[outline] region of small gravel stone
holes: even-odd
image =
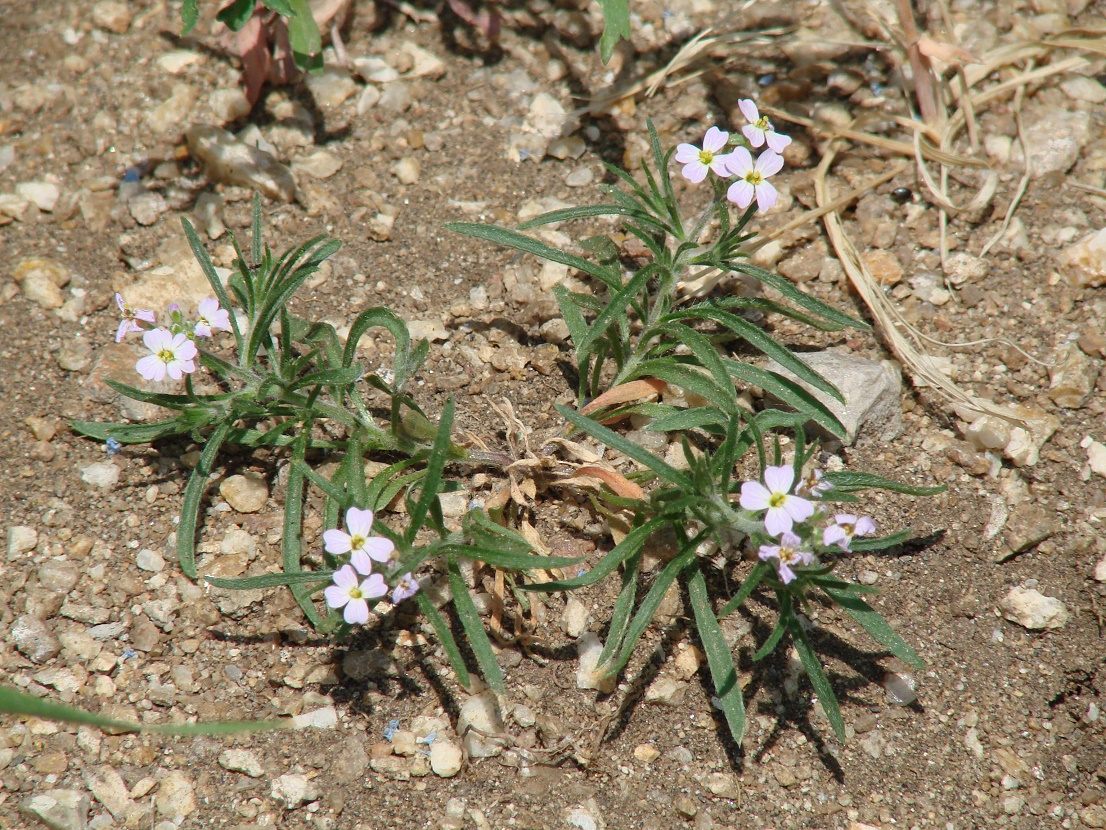
[[[590,185],[594,180],[594,170],[590,167],[583,167],[569,173],[565,178],[565,184],[570,187],[584,187]]]
[[[41,274],[32,274],[23,280],[21,287],[23,295],[29,300],[44,308],[51,309],[61,308],[64,304],[64,296],[61,290],[48,275]]]
[[[92,21],[97,27],[116,34],[126,34],[132,22],[132,15],[126,3],[115,0],[101,0],[92,7]]]
[[[1095,78],[1079,75],[1075,75],[1062,82],[1059,87],[1067,96],[1073,99],[1098,104],[1106,102],[1106,87]]]
[[[570,596],[565,607],[562,618],[562,625],[566,634],[571,638],[577,639],[587,630],[590,614],[588,608],[574,596]]]
[[[135,650],[148,653],[154,650],[161,640],[161,634],[158,628],[145,615],[139,615],[131,627],[130,634],[132,645]]]
[[[219,755],[218,762],[226,770],[243,773],[250,777],[255,778],[261,777],[264,773],[261,763],[254,752],[244,749],[227,749]]]
[[[84,482],[91,485],[107,489],[113,487],[118,482],[121,472],[121,468],[113,463],[105,461],[106,462],[96,462],[81,467],[81,477]]]
[[[1068,275],[1072,283],[1077,287],[1098,287],[1106,285],[1106,227],[1079,240],[1060,253],[1057,258],[1061,267]]]
[[[414,184],[419,180],[421,172],[421,166],[416,158],[410,157],[404,157],[395,164],[391,170],[401,184],[409,185]]]
[[[1086,448],[1088,459],[1088,465],[1090,472],[1106,478],[1106,446],[1096,441],[1092,441],[1087,444]],[[10,553],[10,540],[9,542],[9,555]]]
[[[271,154],[241,141],[227,131],[208,125],[193,125],[186,133],[187,143],[192,154],[205,165],[208,176],[215,181],[258,189],[271,198],[287,202],[294,201],[296,190],[295,181],[287,167],[279,163]]]
[[[1071,409],[1082,407],[1094,389],[1100,369],[1100,362],[1086,355],[1073,344],[1067,344],[1057,355],[1049,369],[1050,383],[1048,393],[1050,398],[1059,406]]]
[[[49,661],[60,653],[61,643],[44,621],[34,616],[28,614],[16,618],[11,627],[9,635],[17,650],[34,663],[43,663]]]
[[[431,319],[433,320],[416,320],[408,321],[407,324],[412,340],[425,339],[431,341],[443,341],[449,339],[449,333],[440,320]]]
[[[400,81],[387,84],[376,105],[381,109],[393,114],[399,114],[407,110],[413,102],[412,95],[409,84]]]
[[[170,96],[146,114],[146,123],[153,132],[159,134],[166,133],[178,127],[195,109],[197,98],[197,93],[195,88],[188,84],[178,83],[173,86]],[[180,132],[178,128],[176,135]]]
[[[502,753],[504,743],[495,737],[505,734],[504,725],[495,694],[491,691],[469,697],[462,705],[458,716],[457,731],[461,737],[469,758],[491,757]]]
[[[945,266],[946,276],[953,285],[959,286],[965,283],[982,281],[987,275],[989,268],[987,261],[979,257],[966,253],[961,252],[951,255],[948,259]]]
[[[191,814],[196,808],[193,786],[190,780],[185,773],[176,770],[169,773],[161,782],[155,798],[155,805],[158,814],[173,819]]]
[[[595,632],[586,632],[576,640],[578,659],[578,665],[576,681],[577,688],[584,689],[592,689],[606,693],[613,691],[615,687],[615,677],[608,675],[601,675],[596,671],[603,648],[603,644]]]
[[[40,585],[48,590],[60,593],[67,593],[75,587],[81,578],[81,570],[76,563],[64,560],[49,560],[41,565],[35,573]]]
[[[463,754],[461,748],[455,744],[447,741],[436,740],[430,747],[430,765],[434,774],[443,778],[449,778],[454,776],[460,771],[463,760]]]
[[[874,250],[862,255],[864,263],[877,283],[883,286],[889,286],[894,285],[900,281],[904,273],[904,269],[898,259],[892,252],[885,250]]]
[[[1009,550],[999,561],[1028,550],[1059,532],[1061,527],[1055,512],[1033,504],[1026,503],[1017,506],[1012,512],[1007,520],[1005,541]]]
[[[150,226],[156,223],[158,219],[168,208],[164,197],[159,193],[151,191],[139,194],[128,200],[128,209],[132,217],[142,226]]]
[[[136,555],[136,564],[139,569],[150,572],[157,573],[163,570],[166,564],[164,558],[156,551],[149,549],[143,549]]]
[[[22,812],[39,820],[43,825],[51,830],[84,830],[87,826],[87,817],[91,804],[89,796],[79,790],[69,790],[51,789],[26,799],[19,805]]]
[[[52,212],[60,197],[60,191],[57,185],[51,183],[34,181],[18,183],[15,188],[17,195],[31,202],[44,212]]]
[[[714,795],[722,798],[735,799],[739,799],[741,795],[740,782],[734,774],[730,773],[712,773],[707,777],[706,782],[707,789]]]
[[[675,707],[682,704],[688,684],[665,675],[661,675],[646,689],[645,696],[646,702]]]
[[[315,101],[320,107],[331,108],[336,107],[342,103],[356,91],[356,84],[347,72],[337,69],[328,69],[318,74],[307,74],[305,82]]]
[[[233,122],[248,116],[252,109],[250,103],[243,90],[237,87],[214,90],[209,97],[209,106],[215,119],[222,124]]]
[[[642,744],[635,747],[633,754],[635,759],[642,763],[648,764],[660,757],[660,752],[654,746],[647,744]]]
[[[1091,141],[1094,133],[1090,112],[1063,109],[1050,104],[1041,104],[1027,108],[1023,118],[1025,126],[1023,138],[1026,144],[1029,157],[1033,160],[1032,175],[1037,178],[1053,173],[1066,173],[1076,162],[1084,145]],[[1011,161],[1017,165],[1023,164],[1022,144],[1018,142],[1012,148]]]
[[[269,496],[269,488],[267,483],[261,475],[252,471],[242,475],[233,475],[224,480],[219,488],[219,492],[233,509],[240,513],[255,513],[264,508]]]
[[[999,609],[1006,619],[1016,623],[1030,630],[1057,629],[1066,625],[1070,618],[1070,612],[1060,600],[1043,595],[1036,590],[1015,587],[999,603]]]
[[[38,541],[38,534],[36,529],[26,526],[13,526],[8,528],[7,543],[7,555],[8,561],[13,561],[19,558],[25,553],[34,549]]]
[[[292,727],[296,729],[312,728],[331,729],[336,727],[338,720],[336,708],[332,706],[328,706],[298,715],[292,719]]]
[[[175,75],[183,73],[189,67],[203,62],[203,57],[197,52],[185,49],[168,51],[158,57],[156,62],[160,68],[169,73]]]
[[[316,179],[326,179],[332,176],[340,170],[343,164],[342,159],[333,153],[320,149],[307,156],[296,159],[292,164],[293,173],[304,173]]]

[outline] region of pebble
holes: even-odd
[[[912,675],[893,672],[889,672],[885,675],[883,684],[889,700],[895,705],[909,705],[918,698],[915,690],[916,683]]]
[[[389,84],[399,79],[399,72],[382,58],[376,57],[362,57],[353,59],[352,63],[355,73],[368,83],[377,84]]]
[[[1070,98],[1096,104],[1106,103],[1106,86],[1094,78],[1080,75],[1075,75],[1062,82],[1059,88]]]
[[[156,61],[159,67],[169,73],[175,75],[183,73],[188,67],[202,62],[203,58],[200,54],[194,51],[182,49],[167,52],[159,56]]]
[[[146,123],[154,133],[162,134],[171,130],[185,120],[195,109],[197,98],[197,93],[194,87],[187,84],[179,83],[173,86],[170,96],[165,100],[146,114]]]
[[[44,417],[30,416],[23,421],[29,428],[37,441],[50,442],[56,434],[57,430],[57,424],[53,421]]]
[[[240,772],[252,778],[259,778],[265,773],[260,761],[253,751],[244,749],[227,749],[218,756],[218,763],[225,769],[235,772]]]
[[[138,615],[130,630],[130,636],[132,645],[135,650],[148,653],[154,650],[161,640],[161,635],[157,627],[147,618],[143,615]]]
[[[1034,589],[1015,587],[999,602],[999,609],[1007,620],[1014,622],[1030,630],[1057,629],[1066,625],[1070,618],[1070,613],[1064,604],[1058,599],[1046,596]]]
[[[1029,106],[1023,116],[1025,126],[1024,138],[1029,156],[1032,160],[1032,177],[1039,178],[1051,173],[1065,173],[1075,164],[1084,145],[1091,141],[1094,133],[1090,112],[1060,109],[1051,105]],[[1015,165],[1022,165],[1024,157],[1020,141],[1012,147],[1011,160]]]
[[[22,282],[21,289],[24,296],[29,300],[44,308],[51,309],[61,308],[65,302],[63,292],[47,274],[36,273],[27,276]]]
[[[264,508],[269,496],[269,487],[264,478],[258,473],[250,471],[243,475],[234,475],[229,477],[220,484],[219,491],[233,509],[240,513],[255,513]]]
[[[441,321],[436,319],[430,320],[417,320],[407,321],[407,325],[412,341],[423,339],[430,341],[444,341],[449,339],[449,332]]]
[[[139,569],[150,572],[157,573],[163,570],[166,564],[164,558],[156,551],[149,549],[143,549],[136,555],[136,564]]]
[[[660,752],[654,746],[647,744],[642,744],[635,747],[633,754],[635,759],[642,763],[648,764],[660,757]]]
[[[111,814],[114,818],[122,820],[134,806],[125,783],[123,779],[116,769],[106,763],[84,773],[86,784],[92,794]]]
[[[402,44],[402,52],[411,57],[412,66],[407,75],[414,77],[426,77],[432,79],[438,79],[446,73],[446,63],[430,52],[409,41]]]
[[[1057,258],[1059,264],[1075,287],[1100,287],[1106,284],[1106,227],[1079,240],[1060,253]]]
[[[995,561],[1002,562],[1037,545],[1059,532],[1061,528],[1059,520],[1055,512],[1034,504],[1025,503],[1017,506],[1011,513],[1007,521],[1005,541],[1008,550],[1000,552]]]
[[[357,101],[356,108],[358,116],[363,116],[380,101],[381,94],[378,88],[372,85],[368,85],[363,90]]]
[[[41,210],[50,213],[58,203],[61,193],[57,185],[53,185],[46,181],[21,181],[15,188],[15,194],[29,201]]]
[[[267,197],[286,202],[294,201],[296,190],[295,181],[287,167],[279,163],[271,154],[241,141],[225,130],[207,125],[192,125],[186,134],[188,146],[193,156],[203,163],[210,178],[217,182],[260,189]]]
[[[38,531],[32,527],[16,525],[8,528],[7,541],[7,555],[8,561],[14,561],[35,548],[38,542]]]
[[[252,107],[244,91],[238,87],[214,90],[209,97],[208,104],[214,119],[223,124],[234,122],[247,117],[251,113]]]
[[[64,594],[70,592],[77,584],[81,577],[81,571],[76,563],[65,560],[52,560],[45,561],[37,570],[36,576],[40,585],[48,590]]]
[[[389,755],[374,755],[370,760],[370,769],[391,780],[400,781],[408,781],[411,776],[411,769],[412,763],[411,759]]]
[[[91,15],[93,23],[100,28],[116,34],[123,34],[127,32],[132,22],[132,16],[127,4],[118,0],[101,0],[92,7]]]
[[[879,285],[884,286],[896,285],[902,278],[905,271],[898,259],[892,252],[885,250],[873,250],[862,255],[862,260],[873,278]]]
[[[397,81],[387,85],[376,104],[381,110],[397,115],[407,110],[411,105],[413,101],[410,85],[401,81]]]
[[[569,596],[562,617],[562,625],[565,632],[571,639],[577,639],[587,630],[590,614],[588,608],[574,596]]]
[[[461,738],[469,758],[479,758],[496,756],[502,752],[504,745],[496,736],[503,735],[505,731],[495,694],[489,690],[480,694],[469,697],[462,705],[458,716],[457,731]]]
[[[163,196],[155,191],[149,191],[132,196],[128,201],[128,211],[138,224],[144,226],[150,226],[156,223],[158,218],[169,208]]]
[[[576,643],[578,658],[578,666],[576,680],[577,689],[591,689],[606,693],[612,692],[615,687],[615,677],[599,675],[596,671],[603,648],[603,644],[595,632],[586,632],[577,639]]]
[[[318,74],[310,73],[306,75],[305,82],[314,100],[318,106],[325,108],[332,108],[340,105],[356,92],[356,84],[346,71],[333,68],[329,68]]]
[[[1013,427],[1008,421],[991,415],[984,415],[969,425],[965,431],[965,439],[978,450],[1003,450],[1010,441]]]
[[[270,794],[273,799],[283,803],[286,809],[290,810],[298,808],[303,804],[318,799],[317,790],[313,782],[304,775],[300,774],[286,774],[274,779],[271,783]]]
[[[645,691],[645,702],[674,707],[682,704],[688,684],[662,674]]]
[[[1095,387],[1100,368],[1099,362],[1085,354],[1073,344],[1068,344],[1061,349],[1049,367],[1050,382],[1048,396],[1059,406],[1070,409],[1082,408]]]
[[[326,150],[320,149],[307,156],[298,158],[292,162],[292,173],[300,172],[320,180],[329,178],[341,169],[343,162],[341,158]]]
[[[309,728],[328,729],[334,729],[338,722],[337,710],[332,706],[329,706],[300,714],[292,718],[292,728],[299,729]]]
[[[430,765],[434,774],[443,778],[449,778],[454,776],[460,771],[463,760],[463,754],[461,748],[455,744],[447,741],[436,740],[430,746]]]
[[[1106,446],[1096,441],[1090,441],[1086,446],[1088,461],[1088,465],[1090,472],[1106,478]],[[9,558],[10,556],[10,540],[9,542]]]
[[[61,651],[61,644],[45,622],[32,615],[21,615],[11,624],[10,637],[18,651],[34,663],[44,663],[54,658]]]
[[[989,267],[987,261],[979,257],[967,253],[960,252],[951,255],[947,260],[945,266],[945,273],[949,281],[954,285],[959,286],[965,283],[982,281],[988,275]]]
[[[91,803],[87,794],[77,790],[50,789],[25,799],[19,806],[22,812],[39,820],[43,825],[51,830],[84,830],[87,826],[87,818]]]
[[[194,209],[194,214],[200,226],[211,240],[219,239],[226,231],[224,215],[224,202],[221,196],[215,193],[204,192],[197,197]]]
[[[550,139],[560,138],[567,119],[567,114],[563,104],[547,92],[539,92],[531,102],[526,119],[527,126],[537,133]]]
[[[410,157],[404,157],[397,162],[392,168],[392,172],[401,184],[409,185],[418,182],[421,172],[421,166],[416,158]]]
[[[594,170],[590,167],[582,167],[569,173],[565,178],[565,184],[570,187],[582,187],[590,185],[595,179]]]
[[[548,144],[547,151],[548,155],[561,160],[569,158],[577,159],[582,156],[586,149],[586,143],[580,136],[576,135],[569,136],[555,139]]]
[[[770,361],[766,368],[797,382],[809,391],[835,415],[845,429],[844,444],[853,445],[862,429],[884,441],[889,441],[901,432],[902,426],[900,403],[901,375],[888,364],[857,356],[847,351],[828,350],[823,352],[805,353],[797,356],[824,378],[839,389],[845,400],[845,405],[824,393],[809,386],[774,361]]]
[[[102,488],[111,488],[118,482],[121,472],[121,468],[112,462],[95,462],[81,467],[81,478],[85,483]]]

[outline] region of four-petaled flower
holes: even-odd
[[[730,134],[715,127],[710,127],[704,137],[702,150],[689,143],[680,144],[675,154],[675,160],[684,166],[680,174],[693,183],[701,183],[707,175],[708,170],[712,170],[721,177],[726,178],[729,174],[726,167],[727,155],[719,154],[727,145]]]
[[[392,593],[391,597],[393,604],[397,604],[415,595],[418,591],[420,586],[418,582],[410,572],[402,576],[394,587]]]
[[[795,490],[796,494],[803,497],[820,497],[829,491],[833,489],[833,483],[823,478],[823,473],[820,469],[812,468],[806,476],[799,483]]]
[[[372,573],[372,561],[381,562],[389,562],[394,550],[394,544],[387,538],[372,536],[373,511],[351,507],[346,514],[346,523],[349,533],[336,529],[327,530],[323,535],[325,550],[332,554],[351,554],[350,562],[357,571],[364,575]]]
[[[783,167],[783,157],[771,150],[767,150],[760,154],[755,163],[747,148],[738,147],[728,157],[726,165],[729,172],[739,178],[727,190],[727,199],[743,209],[747,208],[755,197],[760,211],[766,211],[777,202],[777,191],[766,179],[778,172]]]
[[[767,510],[764,520],[765,531],[772,537],[791,531],[794,522],[803,522],[814,514],[814,504],[790,492],[794,481],[794,468],[786,466],[767,466],[764,473],[764,485],[756,481],[743,482],[739,502],[742,508],[754,511]]]
[[[196,367],[194,360],[198,353],[196,346],[184,333],[175,334],[165,329],[158,328],[146,331],[142,340],[152,354],[137,361],[136,370],[143,378],[153,381],[162,381],[167,374],[172,380],[179,380],[185,374],[195,371]]]
[[[797,578],[793,568],[799,566],[808,566],[814,563],[814,556],[812,552],[799,550],[802,541],[794,533],[786,532],[781,537],[779,545],[762,545],[759,550],[758,555],[762,561],[775,560],[778,574],[780,579],[785,585]]]
[[[333,574],[334,584],[327,587],[323,592],[329,608],[344,608],[343,617],[348,625],[367,623],[369,616],[368,600],[380,597],[387,593],[387,586],[382,575],[374,573],[361,581],[357,572],[352,566],[347,564]]]
[[[210,337],[213,329],[225,331],[230,331],[229,312],[221,308],[216,298],[206,298],[199,303],[197,321],[194,328],[194,333],[199,336]]]
[[[850,545],[854,537],[870,535],[876,532],[876,525],[870,517],[860,517],[850,514],[836,514],[835,523],[824,529],[823,536],[823,544],[827,546],[835,544],[845,551],[850,551]]]
[[[771,123],[766,116],[761,116],[755,103],[749,99],[741,99],[739,103],[739,108],[750,124],[742,128],[742,132],[754,149],[766,144],[768,148],[776,153],[782,153],[792,140],[790,137],[775,132]]]
[[[121,342],[127,333],[144,331],[143,327],[139,325],[137,321],[141,321],[152,324],[156,323],[156,316],[152,310],[142,309],[132,309],[125,302],[121,294],[115,293],[115,300],[122,316],[115,338],[116,342]]]

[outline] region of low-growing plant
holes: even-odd
[[[606,186],[612,203],[553,211],[526,222],[520,230],[568,220],[613,216],[650,251],[651,262],[627,265],[610,235],[592,236],[580,244],[591,259],[558,249],[518,231],[487,225],[455,222],[449,228],[569,266],[594,280],[594,294],[554,288],[576,355],[581,411],[556,407],[570,424],[637,463],[656,484],[644,499],[603,496],[609,507],[632,513],[629,532],[597,565],[576,578],[526,586],[532,590],[555,591],[581,589],[621,570],[622,587],[609,624],[598,672],[615,676],[625,668],[669,588],[679,579],[688,598],[721,708],[735,741],[744,736],[744,704],[733,654],[722,633],[721,619],[741,608],[754,591],[771,591],[777,612],[777,623],[752,658],[762,660],[787,638],[793,643],[836,734],[845,737],[837,702],[801,613],[816,593],[840,606],[880,643],[912,666],[922,666],[920,658],[862,598],[873,589],[836,578],[832,572],[840,555],[855,550],[878,550],[904,542],[910,531],[869,539],[876,527],[870,518],[830,511],[831,502],[854,502],[856,492],[874,486],[915,494],[934,493],[866,474],[822,472],[810,463],[817,445],[806,443],[806,426],[812,423],[840,437],[844,431],[833,413],[801,384],[740,358],[737,346],[761,352],[814,389],[842,401],[838,390],[742,313],[776,313],[827,331],[867,325],[796,289],[787,279],[748,263],[751,218],[775,204],[777,194],[767,179],[783,167],[782,152],[789,143],[746,99],[740,107],[750,122],[737,138],[711,127],[701,147],[685,144],[665,152],[651,124],[652,167],[643,163],[643,183],[611,164],[606,168],[625,187]],[[780,295],[782,302],[755,296],[729,296],[684,305],[677,288],[703,267],[754,278]],[[648,431],[679,433],[683,462],[681,470],[606,425],[631,415],[646,419]],[[683,216],[668,169],[673,158],[683,165],[682,176],[697,185],[709,177],[713,195],[710,205],[690,221]],[[641,573],[645,544],[667,533],[675,540],[670,558],[657,575]],[[761,388],[790,408],[750,412],[734,382]],[[794,437],[792,456],[785,461],[778,438],[770,464],[764,437],[784,429]],[[758,559],[727,597],[708,586],[727,585],[742,566],[743,551]],[[735,473],[751,449],[759,458],[759,479],[741,482]],[[675,386],[694,406],[648,400]],[[749,148],[765,147],[755,162]]]

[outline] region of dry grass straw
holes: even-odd
[[[761,111],[776,119],[803,126],[827,141],[827,149],[816,172],[817,207],[772,234],[769,239],[820,217],[836,253],[852,285],[867,306],[887,344],[917,385],[929,385],[961,413],[992,414],[1025,426],[1011,409],[967,393],[941,371],[925,344],[953,348],[1000,342],[1012,346],[1037,363],[1043,363],[1006,340],[979,340],[968,343],[944,343],[916,330],[873,278],[842,224],[840,211],[866,191],[892,178],[912,163],[939,215],[941,264],[945,268],[948,258],[946,232],[949,215],[980,214],[990,207],[998,187],[998,174],[982,154],[976,115],[998,100],[1009,100],[1014,113],[1024,166],[1011,202],[997,231],[979,253],[983,257],[1004,237],[1033,176],[1022,116],[1026,94],[1051,77],[1087,68],[1084,57],[1057,54],[1066,49],[1106,55],[1106,29],[1069,28],[1050,37],[1002,44],[977,60],[955,45],[944,43],[917,31],[909,0],[896,0],[897,21],[884,19],[869,5],[866,9],[885,35],[885,43],[868,43],[874,49],[890,45],[913,70],[914,90],[921,119],[912,112],[897,116],[869,112],[846,127],[836,127],[777,108],[761,106]],[[589,111],[600,111],[625,97],[685,82],[719,63],[719,50],[729,45],[776,41],[790,33],[783,30],[723,34],[724,22],[697,35],[662,69],[592,102]],[[834,161],[845,142],[861,143],[910,160],[862,187],[835,198],[828,183]],[[977,170],[978,181],[971,196],[958,203],[949,192],[950,173],[963,170]],[[692,295],[701,296],[724,276],[712,271],[701,273],[685,287]],[[883,131],[889,122],[901,130],[901,137],[882,135],[865,129],[878,121]],[[938,0],[947,32],[954,29],[945,1]],[[968,151],[960,149],[960,135],[967,131]]]

